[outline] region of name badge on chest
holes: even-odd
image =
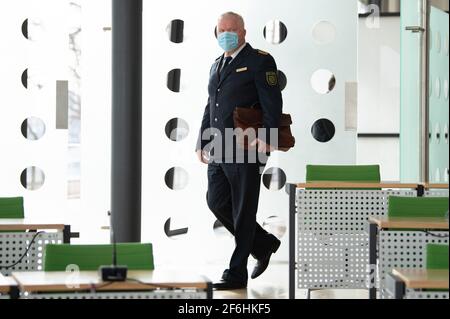
[[[240,73],[243,72],[248,71],[248,68],[247,67],[243,67],[243,68],[236,69],[236,73]]]

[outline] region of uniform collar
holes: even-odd
[[[231,62],[237,58],[246,55],[247,51],[249,51],[253,48],[251,46],[248,42],[244,44],[232,55],[233,58]],[[217,67],[221,65],[221,64],[224,59],[225,54],[220,55],[222,56],[216,57],[218,58],[214,61],[219,65]]]
[[[247,43],[245,43],[240,47],[230,56],[232,59],[233,60],[237,57],[242,50],[246,47]]]

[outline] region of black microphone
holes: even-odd
[[[110,228],[111,239],[113,247],[112,266],[101,266],[99,269],[100,274],[103,281],[112,282],[121,282],[126,281],[127,277],[127,270],[128,270],[127,266],[117,266],[117,245],[116,240],[115,233],[112,221],[112,216],[111,212],[107,212],[110,217]]]

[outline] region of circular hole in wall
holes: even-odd
[[[22,23],[21,32],[22,30],[22,34],[27,40],[29,36],[28,35],[28,19],[27,19]]]
[[[434,134],[436,138],[436,143],[439,144],[441,140],[441,134],[440,127],[439,123],[436,123],[434,131],[435,131]]]
[[[314,138],[315,139],[320,142],[324,143],[328,142],[334,138],[335,134],[335,128],[334,123],[327,119],[320,119],[315,122],[312,127],[311,132]]]
[[[435,92],[436,98],[438,98],[439,99],[441,95],[441,82],[440,78],[436,78],[435,85]]]
[[[189,176],[187,172],[187,171],[182,168],[178,167],[174,167],[174,168],[169,169],[165,175],[165,182],[168,188],[169,188],[176,191],[181,190],[182,190],[187,187],[189,180]]]
[[[35,117],[30,117],[23,121],[21,127],[21,131],[23,136],[27,139],[32,141],[36,141],[40,139],[45,135],[46,129],[45,123],[40,119]]]
[[[322,94],[327,94],[334,90],[334,89],[336,85],[336,78],[334,74],[330,71],[325,69],[320,69],[315,72],[314,73],[311,78],[311,83],[312,87],[317,93]]]
[[[21,77],[21,82],[25,89],[29,88],[28,87],[28,69],[25,69],[22,74]]]
[[[184,40],[184,21],[179,19],[175,19],[170,22],[166,28],[169,38],[170,41],[178,44],[183,42]]]
[[[287,84],[287,78],[285,74],[281,71],[279,69],[278,74],[278,80],[280,88],[281,92],[282,91],[286,88]]]
[[[444,39],[444,46],[443,51],[444,49],[444,55],[448,56],[449,54],[449,35],[447,34]]]
[[[185,139],[188,135],[189,133],[189,127],[188,123],[184,120],[179,118],[174,118],[169,121],[166,125],[165,130],[166,135],[170,140],[175,141],[181,141]]]
[[[33,166],[22,171],[20,178],[21,183],[24,188],[31,191],[35,191],[39,189],[44,185],[45,181],[45,174],[40,168]]]
[[[328,21],[320,21],[313,27],[312,34],[314,40],[317,44],[322,45],[328,44],[334,42],[336,37],[336,29],[334,25],[330,22]]]
[[[178,239],[183,236],[188,234],[189,229],[187,228],[189,227],[174,227],[174,225],[172,223],[172,218],[170,218],[165,222],[164,227],[164,231],[167,237],[169,237],[171,239]]]
[[[275,45],[283,43],[286,40],[288,32],[287,28],[285,24],[279,20],[275,19],[268,22],[264,28],[263,33],[265,40],[271,44],[275,44]]]
[[[38,18],[28,18],[23,21],[23,22],[21,26],[21,32],[23,36],[27,39],[31,41],[37,41],[41,39],[45,36],[45,28],[44,24],[42,20]]]
[[[278,191],[282,189],[286,184],[287,179],[286,175],[282,169],[278,168],[268,168],[262,177],[264,186],[269,190],[274,191]]]
[[[284,219],[278,216],[270,216],[263,222],[262,227],[270,233],[274,235],[279,239],[281,239],[286,233],[287,228],[286,223]]]
[[[41,90],[45,87],[48,82],[48,78],[44,75],[46,74],[44,70],[33,68],[27,68],[22,72],[21,77],[21,82],[25,89],[34,90]]]
[[[178,93],[180,92],[181,74],[181,69],[173,69],[168,73],[167,80],[167,88],[173,92]]]

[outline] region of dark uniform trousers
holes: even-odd
[[[262,259],[266,257],[275,241],[275,237],[264,230],[256,221],[261,181],[261,172],[265,164],[252,163],[254,164],[217,164],[213,163],[208,165],[208,185],[207,202],[210,209],[216,217],[225,227],[230,232],[235,236],[236,247],[231,258],[229,268],[224,272],[223,279],[234,282],[247,283],[247,262],[250,254],[257,259]]]
[[[261,180],[261,174],[265,161],[256,160],[256,164],[246,160],[242,162],[237,160],[228,161],[226,149],[235,149],[235,140],[226,140],[226,129],[234,129],[233,112],[236,107],[251,107],[257,103],[261,106],[264,116],[264,126],[267,130],[266,135],[259,138],[270,144],[270,129],[279,128],[282,111],[282,98],[277,76],[277,68],[274,58],[267,53],[252,48],[248,43],[239,54],[220,72],[224,56],[219,57],[212,66],[208,88],[209,98],[204,114],[196,150],[210,151],[211,163],[208,168],[208,187],[207,202],[210,209],[221,223],[235,236],[236,246],[230,262],[229,268],[225,272],[222,279],[238,283],[247,283],[247,261],[250,254],[260,260],[266,258],[270,254],[272,246],[279,241],[272,235],[267,233],[256,221]],[[224,151],[220,155],[215,147],[221,145]],[[214,129],[205,138],[204,133]]]

